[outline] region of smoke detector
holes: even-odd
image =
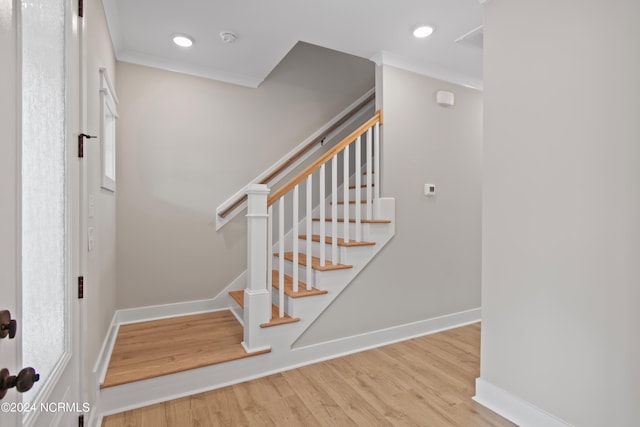
[[[228,31],[224,31],[220,33],[221,40],[225,43],[232,43],[236,41],[238,37],[236,33]]]

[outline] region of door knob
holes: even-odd
[[[0,370],[0,400],[4,397],[9,389],[15,387],[18,392],[22,393],[30,390],[35,382],[39,381],[40,375],[31,367],[21,369],[17,376],[11,376],[9,370],[5,368]]]
[[[0,339],[8,336],[10,340],[15,337],[17,329],[17,323],[15,320],[11,319],[11,315],[10,311],[6,310],[0,310]]]

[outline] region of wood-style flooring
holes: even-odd
[[[101,388],[105,388],[201,367],[265,353],[261,352],[247,354],[241,344],[243,337],[243,328],[231,312],[227,310],[215,312],[122,325],[119,330],[104,381]]]
[[[480,323],[463,327],[327,361],[212,391],[106,417],[102,427],[281,426],[367,426],[492,427],[515,426],[472,400],[475,378],[479,376]]]

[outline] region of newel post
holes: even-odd
[[[247,352],[259,351],[271,348],[267,343],[263,342],[264,338],[260,331],[260,325],[271,320],[271,308],[270,293],[267,287],[267,258],[268,254],[267,241],[267,231],[268,217],[267,198],[270,191],[266,184],[252,184],[247,187],[248,204],[247,213],[247,286],[244,292],[244,338],[242,344]]]

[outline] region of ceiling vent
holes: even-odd
[[[483,49],[483,27],[482,25],[465,34],[455,40],[456,43],[463,45],[471,46],[476,48]]]

